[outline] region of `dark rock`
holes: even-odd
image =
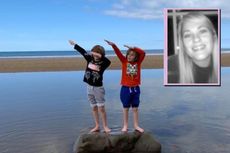
[[[161,147],[160,143],[157,142],[150,133],[146,132],[141,134],[142,133],[136,132],[130,132],[128,133],[109,133],[111,134],[101,133],[83,134],[79,136],[75,144],[73,149],[75,153],[160,153],[161,151]]]

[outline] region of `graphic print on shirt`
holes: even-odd
[[[88,64],[88,68],[95,71],[100,71],[100,66],[92,63],[91,62]]]
[[[98,72],[93,71],[92,73],[93,81],[94,82],[100,78],[100,76]]]
[[[90,75],[90,71],[86,71],[85,73],[85,77],[88,81],[89,80],[91,73]]]
[[[89,63],[88,66],[88,68],[91,70],[87,70],[85,73],[85,78],[88,80],[92,80],[94,83],[97,82],[100,78],[101,77],[99,73],[100,69],[100,65],[92,64],[94,63]]]
[[[129,63],[127,63],[127,69],[126,74],[131,76],[133,78],[136,74],[137,76],[138,66],[139,65],[135,64],[133,65]]]

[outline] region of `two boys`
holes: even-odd
[[[88,99],[91,103],[93,115],[95,123],[95,127],[89,132],[95,132],[99,131],[99,111],[102,119],[103,128],[106,133],[110,132],[111,130],[107,125],[107,120],[106,113],[104,105],[105,101],[104,97],[105,95],[105,91],[103,85],[103,74],[106,68],[108,68],[111,63],[109,59],[105,57],[105,51],[103,47],[99,45],[94,46],[91,50],[91,53],[88,53],[82,48],[77,44],[71,40],[68,42],[75,47],[74,48],[84,57],[87,62],[87,66],[85,72],[84,79],[83,81],[87,83],[87,91]],[[118,48],[117,48],[115,44],[109,41],[105,40],[108,44],[112,46],[115,52],[122,63],[122,74],[121,85],[122,85],[120,97],[123,105],[123,124],[122,132],[127,132],[128,128],[128,112],[130,107],[132,107],[134,116],[134,129],[142,133],[144,132],[144,129],[140,128],[138,124],[138,111],[140,92],[139,83],[140,85],[140,78],[141,64],[144,59],[145,55],[144,51],[136,47],[131,47],[124,45],[129,49],[124,57]]]

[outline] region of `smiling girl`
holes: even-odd
[[[179,23],[178,28],[179,50],[178,55],[173,57],[169,57],[168,64],[168,71],[169,69],[168,75],[169,83],[217,83],[218,81],[218,40],[216,32],[212,23],[208,17],[199,12],[190,12],[182,17],[181,21]]]

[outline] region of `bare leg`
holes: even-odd
[[[107,118],[105,108],[104,106],[100,106],[102,107],[98,107],[100,113],[102,118],[103,127],[105,132],[107,133],[111,131],[110,127],[109,129],[107,123]]]
[[[133,109],[132,107],[133,113],[134,126],[135,130],[136,130],[142,133],[144,132],[144,129],[140,128],[138,124],[138,109],[139,108],[135,107]]]
[[[95,127],[93,129],[92,128],[90,132],[98,132],[99,130],[99,118],[98,107],[96,106],[92,108],[92,112],[94,119],[95,123]]]
[[[123,108],[123,125],[122,132],[127,132],[128,128],[128,118],[129,108]]]

